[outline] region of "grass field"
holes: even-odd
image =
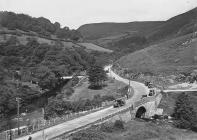
[[[19,40],[20,44],[26,45],[28,41],[28,38],[35,38],[40,44],[44,43],[52,45],[55,45],[56,41],[51,39],[44,38],[36,36],[31,36],[23,34],[21,35],[5,34],[0,34],[0,42],[6,42],[11,36],[15,36]],[[106,49],[92,43],[78,43],[78,44],[71,41],[61,41],[65,48],[81,47],[85,47],[87,49],[85,50],[93,51],[91,50],[96,51],[98,51],[110,53],[114,51],[107,49]]]
[[[120,96],[120,93],[116,92],[126,86],[127,85],[123,83],[115,80],[113,80],[111,79],[106,82],[107,86],[106,85],[103,89],[99,90],[93,90],[88,88],[89,84],[88,81],[86,81],[80,86],[76,88],[74,94],[69,98],[72,100],[76,100],[74,101],[81,99],[91,99],[96,95],[101,95],[99,96],[107,95],[111,95],[116,97]]]
[[[84,47],[89,50],[93,50],[97,51],[106,52],[110,53],[114,51],[107,49],[106,49],[92,43],[77,43],[80,45]]]

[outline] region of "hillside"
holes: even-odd
[[[120,64],[120,67],[127,68],[132,71],[144,72],[163,73],[170,73],[186,71],[190,71],[196,68],[197,60],[196,56],[197,52],[196,50],[197,40],[197,8],[196,8],[180,15],[174,17],[166,21],[161,25],[155,28],[147,34],[145,36],[146,41],[144,45],[139,47],[133,52],[128,55],[124,56],[118,60],[116,64]],[[118,46],[127,46],[124,37],[118,41]],[[113,45],[114,48],[117,45]],[[136,48],[134,45],[133,49]]]
[[[8,128],[9,119],[16,114],[17,106],[16,97],[20,97],[21,101],[20,112],[30,112],[47,105],[49,97],[62,93],[62,87],[68,83],[68,80],[61,79],[64,76],[69,76],[85,70],[92,64],[96,63],[96,58],[91,54],[90,47],[88,50],[80,45],[76,44],[82,39],[80,33],[75,30],[71,30],[67,27],[61,28],[58,23],[51,23],[48,19],[42,18],[35,18],[22,14],[17,14],[10,12],[0,12],[0,83],[0,125],[0,131]]]
[[[149,40],[154,41],[164,39],[168,39],[170,38],[179,36],[194,32],[195,31],[197,31],[197,8],[196,8],[187,12],[171,18],[163,23],[163,24],[157,27],[153,30],[152,31],[147,37]]]
[[[187,12],[176,16],[169,19],[170,20],[162,21],[151,21],[123,23],[96,23],[83,25],[77,29],[79,30],[84,37],[86,39],[91,40],[95,40],[100,39],[102,38],[107,40],[117,38],[119,38],[126,35],[136,33],[141,33],[148,38],[148,40],[152,41],[153,42],[157,40],[165,39],[165,38],[169,39],[171,37],[175,37],[183,35],[194,32],[197,28],[197,8],[195,8]]]
[[[153,45],[144,49],[135,52],[128,55],[124,56],[121,58],[116,62],[116,66],[119,66],[118,65],[122,68],[127,68],[132,71],[144,72],[161,73],[168,73],[184,71],[190,71],[197,68],[196,66],[197,62],[197,57],[196,59],[197,53],[196,47],[197,43],[197,36],[192,36],[195,34],[191,34],[169,40],[165,42],[163,42],[159,44]]]
[[[138,32],[146,34],[154,28],[162,24],[164,22],[157,22],[147,21],[145,22],[139,22],[121,23],[96,23],[83,25],[77,29],[83,35],[85,39],[93,40],[109,36],[119,35],[123,33],[134,33]]]

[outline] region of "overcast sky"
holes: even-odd
[[[38,17],[42,16],[48,18],[53,22],[57,21],[63,26],[67,26],[71,28],[77,28],[81,25],[89,23],[108,22],[123,22],[157,20],[165,20],[171,17],[179,14],[189,10],[197,6],[197,0],[0,0],[0,10],[5,11],[12,11],[18,13],[24,13],[34,17]]]

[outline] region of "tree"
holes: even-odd
[[[104,82],[105,81],[107,80],[107,76],[106,73],[103,68],[97,65],[93,65],[88,69],[88,73],[87,73],[89,77],[89,81],[90,85],[89,87],[95,89],[99,89],[103,87],[105,85]]]
[[[189,97],[187,94],[183,93],[179,95],[176,102],[174,112],[172,116],[174,117],[176,121],[175,122],[175,126],[179,128],[187,129],[191,129],[196,128],[197,122],[197,115],[192,106],[190,102]]]
[[[37,78],[38,82],[38,84],[42,89],[46,89],[51,90],[55,88],[58,83],[58,79],[55,75],[48,67],[44,66],[41,66],[37,68],[34,74],[34,77]]]

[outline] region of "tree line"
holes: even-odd
[[[5,12],[0,12],[0,19],[1,17],[0,24],[1,26],[6,27],[11,30],[20,29],[18,30],[27,31],[25,32],[31,31],[47,37],[50,37],[51,35],[55,35],[59,38],[64,39],[69,39],[77,41],[78,40],[83,37],[81,35],[77,30],[71,30],[67,27],[63,27],[62,29],[60,23],[56,22],[54,24],[49,20],[43,17],[35,18],[28,15],[22,14],[18,14],[11,12],[3,11]]]

